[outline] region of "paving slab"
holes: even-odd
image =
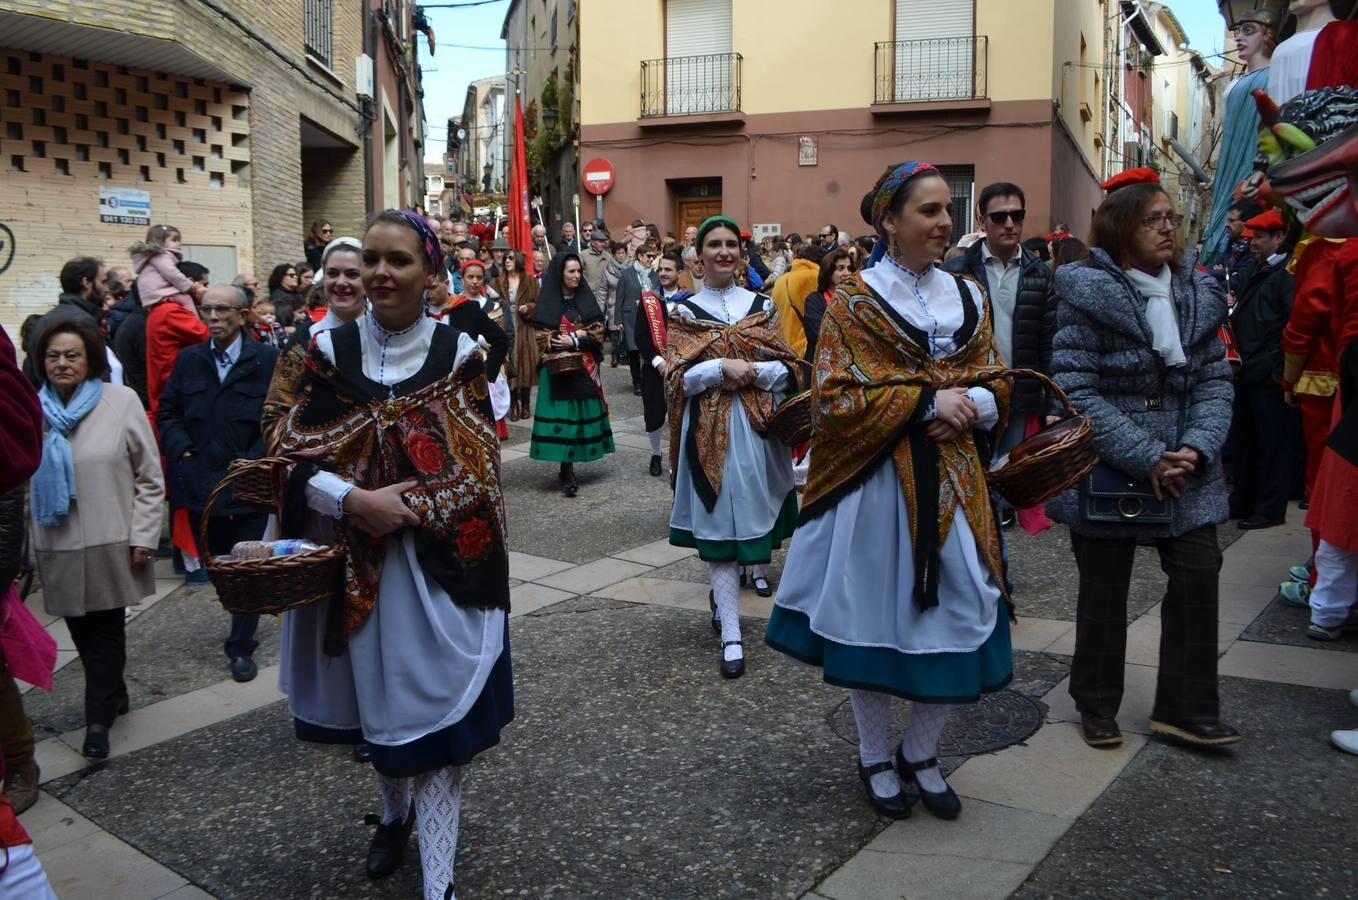
[[[1075,625],[1073,621],[1046,619],[1021,615],[1011,627],[1011,636],[1012,646],[1016,649],[1039,652],[1052,648],[1060,638],[1073,633]]]
[[[524,583],[511,588],[511,608],[510,617],[514,618],[532,613],[576,596],[570,592],[556,589],[533,583]]]
[[[1159,665],[1162,620],[1157,616],[1144,615],[1128,625],[1125,661],[1130,664],[1149,666]],[[1072,627],[1044,649],[1063,655],[1073,655],[1075,648],[1075,629]],[[1218,622],[1218,653],[1224,652],[1239,634],[1241,626],[1227,622]]]
[[[1219,674],[1267,681],[1334,689],[1351,689],[1358,681],[1358,668],[1349,654],[1335,653],[1312,647],[1298,647],[1238,640],[1222,658],[1219,665]]]
[[[1125,733],[1149,735],[1150,731],[1148,721],[1153,710],[1158,670],[1155,666],[1127,664],[1124,669],[1124,694],[1117,718],[1120,729]],[[1048,706],[1047,720],[1055,722],[1079,723],[1080,716],[1069,693],[1069,678],[1065,677],[1043,699]]]
[[[1310,609],[1291,606],[1276,597],[1243,632],[1241,638],[1245,640],[1358,654],[1358,631],[1351,631],[1334,642],[1319,642],[1307,637],[1307,629],[1310,623]]]
[[[697,554],[695,549],[675,546],[666,538],[620,552],[611,554],[616,558],[654,567],[664,566]]]
[[[537,579],[537,583],[575,594],[591,593],[597,590],[649,571],[650,567],[640,564],[612,558],[604,558]]]
[[[542,577],[556,573],[572,567],[577,564],[572,562],[535,556],[511,550],[508,554],[511,578],[523,581],[533,581]]]

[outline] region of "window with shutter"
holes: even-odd
[[[665,109],[667,116],[731,110],[737,108],[734,98],[735,63],[732,48],[732,0],[668,0],[665,5],[666,12]]]
[[[974,96],[974,82],[976,45],[974,37],[974,0],[895,0],[895,32],[894,101],[902,102],[968,98]]]

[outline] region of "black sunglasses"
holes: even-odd
[[[993,225],[1003,225],[1007,219],[1012,219],[1014,223],[1019,224],[1024,222],[1026,215],[1026,209],[1017,209],[1019,210],[992,212],[986,216]]]

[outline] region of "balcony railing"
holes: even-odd
[[[741,54],[729,53],[650,60],[641,62],[641,117],[682,116],[737,111],[741,105]]]
[[[884,104],[982,99],[987,97],[987,36],[965,36],[875,43],[875,103]]]
[[[331,0],[305,0],[304,11],[304,44],[306,53],[328,67],[332,64],[332,37]]]

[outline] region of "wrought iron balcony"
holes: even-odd
[[[889,104],[983,99],[987,97],[987,66],[988,36],[973,36],[882,42],[875,43],[875,104]]]
[[[741,70],[742,58],[739,52],[646,60],[641,62],[641,117],[686,116],[739,111],[741,102]]]

